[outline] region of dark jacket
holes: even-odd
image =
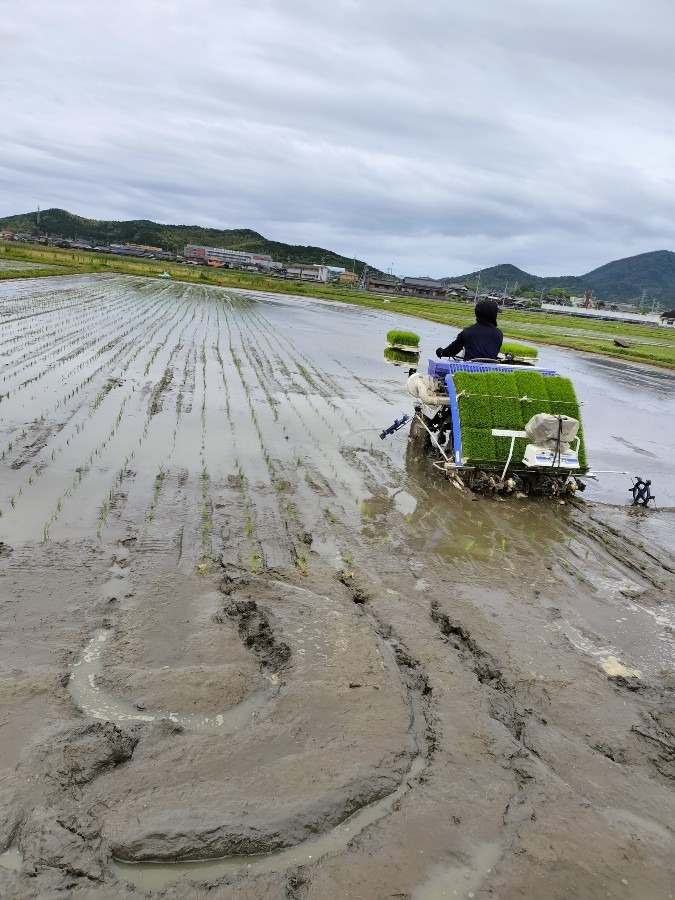
[[[476,358],[496,359],[500,350],[503,340],[503,334],[497,326],[498,305],[493,301],[486,300],[478,302],[475,309],[476,323],[462,330],[452,343],[447,348],[439,348],[436,352],[438,357],[455,357],[463,348],[464,352],[464,359],[468,361]]]

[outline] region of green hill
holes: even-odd
[[[78,239],[90,241],[96,244],[119,243],[135,243],[161,247],[165,250],[181,252],[186,244],[196,244],[269,254],[276,260],[283,263],[322,263],[351,270],[355,260],[323,248],[303,245],[292,245],[270,240],[250,229],[219,229],[196,226],[159,224],[148,220],[108,221],[83,218],[60,209],[49,209],[40,212],[40,231],[50,236],[58,236],[65,239]],[[0,228],[15,232],[36,233],[36,211],[24,214],[0,218]],[[361,260],[356,260],[356,272],[361,272],[365,263]]]
[[[594,291],[597,296],[609,299],[621,299],[640,298],[644,290],[646,298],[671,301],[675,299],[675,252],[662,250],[642,254],[608,263],[582,276],[583,281]]]
[[[571,293],[582,297],[586,290],[591,290],[596,298],[612,301],[633,301],[641,298],[644,292],[648,300],[655,299],[668,303],[675,301],[675,253],[667,250],[660,250],[613,261],[581,276],[536,276],[507,263],[484,269],[480,272],[480,291],[503,291],[508,284],[508,291],[514,291],[516,283],[521,287],[529,284],[536,290],[545,292],[555,287],[562,288]],[[441,279],[446,283],[459,283],[476,284],[479,273],[477,271],[463,275]]]

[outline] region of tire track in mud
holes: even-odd
[[[297,858],[313,861],[327,853],[341,852],[359,831],[390,813],[394,801],[413,787],[434,751],[436,738],[427,674],[391,630],[359,606],[346,616],[353,622],[345,633],[343,624],[332,639],[326,639],[326,626],[315,620],[328,610],[334,629],[344,603],[285,582],[256,577],[224,575],[221,586],[223,612],[212,619],[216,627],[232,620],[243,642],[271,677],[280,676],[280,703],[291,678],[301,679],[316,667],[338,662],[334,648],[346,647],[361,634],[358,644],[364,677],[347,685],[341,679],[355,677],[351,662],[341,677],[332,671],[328,681],[334,693],[336,678],[350,698],[350,708],[369,691],[376,693],[377,707],[365,704],[360,715],[362,725],[368,722],[369,741],[377,731],[372,710],[384,703],[390,674],[402,684],[401,735],[408,734],[408,748],[396,752],[393,772],[400,772],[393,783],[375,768],[371,788],[360,773],[343,798],[331,788],[324,799],[317,797],[318,807],[308,807],[308,829],[295,817],[289,835],[292,854],[278,854],[225,865],[230,876],[259,871],[290,872],[289,880],[298,881]],[[142,725],[128,741],[125,731],[109,724],[69,726],[58,731],[57,744],[42,743],[39,763],[44,764],[51,753],[68,760],[64,778],[47,796],[33,800],[33,814],[16,827],[14,839],[24,854],[23,867],[37,866],[44,873],[61,873],[96,884],[104,878],[107,847],[116,857],[142,859],[157,858],[150,848],[159,847],[157,829],[149,839],[142,838],[129,805],[129,789],[121,785],[118,792],[127,799],[120,809],[126,820],[123,846],[115,843],[121,833],[114,823],[118,808],[110,793],[98,787],[104,783],[109,786],[139,765],[140,784],[146,783],[150,751],[154,770],[159,749],[185,740],[185,734],[173,722]],[[319,771],[324,771],[337,739],[327,726],[320,731],[324,748]],[[195,864],[188,877],[220,877],[215,863]],[[318,809],[322,809],[320,831],[329,831],[346,818],[352,825],[316,839]],[[259,834],[255,844],[236,838],[238,851],[260,853]],[[218,845],[211,827],[209,842],[199,837],[200,857],[207,846],[213,856]],[[74,772],[79,784],[77,807],[71,805],[68,792]],[[363,656],[386,662],[383,676],[364,662]],[[134,880],[132,868],[115,866],[117,877]],[[364,655],[364,636],[370,633],[374,639],[373,649]],[[51,845],[48,863],[39,848],[46,838]],[[261,777],[259,751],[250,762],[256,767],[256,781]],[[276,625],[271,622],[268,610],[274,597]],[[353,743],[359,732],[348,737],[349,756],[353,756]],[[317,714],[308,709],[302,718],[309,723]],[[308,708],[326,700],[304,698]],[[277,825],[273,842],[285,840]],[[253,729],[264,728],[265,718],[256,720]],[[268,597],[267,602],[250,598],[251,593]],[[69,837],[61,830],[65,821],[70,823]],[[301,778],[311,780],[305,762]],[[248,793],[246,805],[250,815],[252,798]],[[279,766],[279,756],[273,752],[274,765]],[[279,607],[280,591],[287,600]],[[350,628],[356,628],[351,639],[346,638]],[[132,557],[141,549],[132,544]],[[172,842],[170,859],[177,857]],[[313,635],[318,649],[310,649]],[[289,722],[286,712],[278,721]],[[176,878],[184,873],[177,865]],[[264,821],[274,817],[267,810]],[[365,765],[363,752],[358,765]],[[30,761],[23,770],[31,771]],[[388,721],[394,708],[388,708]]]
[[[506,752],[502,765],[513,773],[516,788],[504,808],[502,819],[505,834],[501,859],[523,852],[521,828],[528,829],[540,820],[545,822],[552,804],[564,803],[601,817],[610,816],[618,795],[629,809],[632,805],[644,816],[651,801],[644,800],[625,775],[629,767],[643,776],[643,789],[657,795],[658,789],[652,786],[655,774],[671,791],[675,785],[675,717],[672,713],[672,691],[665,703],[662,691],[645,704],[638,703],[636,708],[643,724],[630,727],[617,747],[615,735],[611,746],[601,742],[572,725],[557,721],[557,711],[546,689],[547,709],[543,711],[519,699],[520,687],[508,678],[494,656],[482,648],[464,625],[444,611],[439,601],[431,601],[430,618],[463,667],[472,671],[481,687],[488,715],[507,730],[513,742],[512,752]],[[609,678],[619,689],[637,689],[623,679]],[[596,763],[600,755],[615,766]],[[578,778],[572,775],[575,769],[580,770]]]
[[[659,591],[663,591],[675,582],[675,565],[669,562],[665,554],[656,552],[645,546],[640,547],[633,542],[619,529],[612,526],[608,519],[602,520],[588,506],[576,504],[576,510],[573,520],[575,526],[582,531],[625,568],[635,573],[638,579],[647,581]]]

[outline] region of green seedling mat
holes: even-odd
[[[579,405],[571,380],[558,376],[544,376],[538,372],[519,371],[513,372],[489,372],[479,373],[458,371],[453,378],[458,397],[463,457],[465,462],[473,466],[496,467],[506,464],[511,444],[511,437],[493,437],[492,429],[522,430],[531,417],[539,413],[568,416],[579,420],[579,461],[581,470],[588,468]],[[528,439],[516,438],[512,459],[516,467],[522,459]]]

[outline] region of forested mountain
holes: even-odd
[[[40,212],[40,232],[66,239],[83,239],[97,244],[118,243],[135,243],[161,247],[165,250],[181,252],[186,244],[196,244],[270,254],[275,260],[284,263],[322,263],[351,270],[355,261],[325,248],[301,245],[293,245],[269,240],[251,229],[219,229],[197,226],[160,224],[148,220],[108,221],[83,218],[60,209],[49,209]],[[36,212],[23,214],[0,218],[0,228],[17,232],[36,233]],[[365,263],[356,259],[356,272],[360,274]]]
[[[582,297],[586,290],[591,290],[595,297],[606,300],[625,301],[640,299],[644,293],[647,300],[656,299],[666,303],[675,303],[675,253],[667,250],[660,250],[613,261],[581,276],[536,276],[507,263],[484,269],[480,272],[480,291],[504,291],[506,286],[512,292],[517,284],[521,287],[529,285],[539,291],[547,291],[556,286]],[[476,284],[479,273],[475,272],[441,279],[447,283],[461,283]]]

